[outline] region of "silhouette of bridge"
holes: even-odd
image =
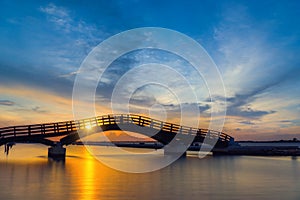
[[[0,145],[6,145],[5,150],[9,150],[9,145],[19,142],[25,142],[40,143],[49,146],[51,146],[48,151],[48,157],[65,156],[65,148],[62,146],[71,144],[79,139],[86,136],[100,132],[103,132],[113,130],[121,130],[133,132],[148,136],[164,145],[168,145],[176,136],[177,140],[181,140],[184,144],[184,138],[192,138],[192,143],[203,143],[204,139],[207,140],[216,141],[215,148],[224,148],[228,147],[230,143],[234,141],[234,138],[225,133],[212,130],[196,128],[185,126],[181,126],[176,124],[153,119],[144,116],[132,114],[120,114],[116,115],[106,115],[90,118],[80,120],[49,123],[6,127],[0,128]],[[53,141],[48,138],[63,136],[59,141]]]

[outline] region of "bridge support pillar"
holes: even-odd
[[[49,158],[58,159],[65,159],[66,153],[66,148],[65,148],[59,143],[54,146],[49,148],[48,149],[48,156]]]

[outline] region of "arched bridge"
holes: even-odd
[[[73,121],[69,121],[50,123],[28,125],[4,127],[0,129],[0,146],[6,144],[13,142],[32,142],[41,143],[50,146],[56,146],[58,142],[61,145],[68,145],[74,142],[80,138],[78,133],[79,131],[81,137],[93,134],[101,131],[122,130],[139,133],[150,137],[165,145],[169,144],[178,133],[179,138],[182,138],[186,136],[192,137],[194,142],[202,143],[204,139],[217,141],[215,147],[221,148],[223,147],[227,147],[234,138],[222,132],[204,129],[182,126],[149,118],[144,116],[132,114],[129,115],[125,114],[120,114],[118,115],[106,115],[85,119]],[[59,141],[55,142],[48,139],[49,137],[64,136]]]

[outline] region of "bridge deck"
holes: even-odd
[[[153,119],[144,116],[131,114],[130,115],[124,114],[120,114],[118,115],[106,115],[74,121],[67,121],[51,123],[38,124],[6,127],[0,128],[0,146],[9,142],[27,142],[25,141],[39,142],[44,144],[51,145],[51,141],[44,138],[60,136],[69,136],[69,140],[61,139],[62,144],[69,144],[71,141],[79,138],[77,132],[83,132],[85,131],[90,134],[101,131],[114,130],[119,130],[118,125],[126,126],[131,131],[130,125],[138,125],[135,127],[147,127],[151,129],[157,130],[165,134],[173,134],[173,138],[176,134],[180,134],[194,136],[199,141],[205,138],[212,139],[217,139],[219,143],[226,145],[234,138],[222,132],[185,126],[181,126],[176,124]],[[136,129],[132,129],[132,131],[136,131],[142,133],[142,132]],[[166,141],[162,141],[162,143],[167,143]]]

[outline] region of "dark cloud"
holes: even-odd
[[[31,109],[31,110],[38,113],[45,113],[48,111],[44,110],[41,110],[40,106],[36,106]]]
[[[33,113],[51,113],[48,111],[43,109],[42,110],[40,106],[29,107],[25,107],[21,106],[19,107],[13,109],[14,112],[18,112]]]
[[[243,110],[239,107],[237,107],[229,106],[227,109],[227,115],[234,116],[236,116],[248,118],[259,118],[269,114],[275,113],[277,111],[270,111],[254,110],[251,109]]]
[[[250,121],[241,121],[238,123],[242,124],[249,125],[255,125],[255,123]]]
[[[208,114],[205,112],[211,108],[211,106],[207,104],[197,103],[190,103],[172,104],[174,103],[166,104],[162,103],[157,99],[153,96],[149,95],[138,95],[133,97],[132,97],[129,102],[131,107],[140,110],[138,109],[143,110],[143,109],[147,110],[152,106],[155,104],[158,104],[164,107],[165,110],[169,113],[174,115],[178,115],[179,114],[184,110],[188,112],[190,111],[192,114],[198,107],[199,112],[203,114]]]
[[[198,108],[200,113],[204,113],[211,108],[211,106],[207,104],[195,103],[184,103],[180,104],[169,104],[165,105],[167,104],[162,105],[170,111],[176,112],[180,112],[182,108],[183,109],[187,110],[191,109]]]
[[[296,77],[299,77],[300,70],[297,68],[293,68],[290,70],[286,70],[285,72],[278,74],[274,74],[274,76],[264,78],[264,81],[259,82],[259,86],[255,87],[251,85],[247,88],[245,88],[242,92],[238,93],[231,97],[227,97],[217,96],[213,97],[213,99],[209,98],[206,99],[206,102],[215,102],[213,101],[227,102],[227,115],[240,117],[251,118],[260,118],[267,115],[277,112],[273,110],[255,110],[251,108],[251,104],[258,98],[259,94],[271,92],[272,89],[282,84],[287,81],[294,81]]]
[[[214,97],[212,101],[211,100],[210,98],[206,99],[205,102],[217,102],[215,101],[225,102],[226,100],[227,106],[226,114],[230,116],[235,116],[249,118],[259,118],[266,115],[271,114],[277,112],[272,110],[270,111],[259,110],[255,110],[251,108],[251,103],[258,98],[256,96],[270,87],[265,87],[262,89],[262,88],[256,89],[258,90],[250,91],[249,93],[239,94],[234,95],[236,96],[230,97],[224,97],[218,96]]]
[[[97,95],[97,99],[101,101],[100,103],[106,102],[110,102],[112,95],[112,93],[119,79],[129,70],[135,66],[138,62],[132,55],[127,55],[127,54],[122,56],[112,62],[109,66],[104,72],[99,82],[96,93]]]
[[[4,86],[7,85],[9,86],[14,85],[21,85],[36,88],[38,88],[42,90],[54,92],[62,96],[67,97],[71,97],[73,85],[73,81],[69,80],[59,77],[58,72],[54,71],[52,67],[38,67],[19,65],[2,64],[0,66],[1,75],[0,73],[0,84]]]
[[[0,100],[0,105],[7,106],[14,106],[15,104],[15,102],[8,100]]]
[[[227,115],[234,116],[236,116],[248,118],[260,118],[266,115],[271,114],[277,112],[272,110],[271,111],[259,110],[255,110],[251,108],[251,103],[255,101],[258,97],[258,94],[260,94],[277,85],[281,82],[280,80],[272,82],[252,90],[240,94],[236,94],[234,97],[230,97],[226,98],[226,102],[228,103],[227,111]],[[224,97],[217,97],[216,99],[220,100],[224,99]]]
[[[131,98],[130,100],[130,104],[140,106],[148,107],[153,105],[158,102],[157,101],[154,97],[150,96],[137,96],[139,97]]]
[[[278,122],[285,123],[293,123],[293,121],[291,120],[282,120]]]
[[[206,104],[204,105],[199,105],[199,108],[200,112],[204,112],[210,109],[212,107],[210,105]]]
[[[282,120],[277,122],[282,124],[282,126],[292,125],[296,126],[300,126],[300,119],[296,119],[292,120]]]

